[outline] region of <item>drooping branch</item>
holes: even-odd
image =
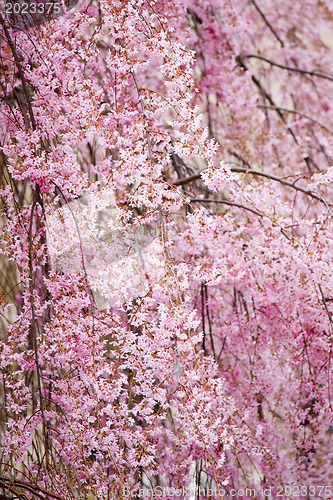
[[[242,167],[231,167],[231,171],[235,173],[244,173],[251,174],[255,176],[260,176],[280,183],[281,184],[301,192],[317,200],[322,202],[326,205],[333,206],[333,204],[324,200],[321,195],[318,194],[313,191],[301,187],[294,183],[291,183],[286,180],[270,174],[251,169],[247,169]]]
[[[253,58],[264,61],[272,66],[278,67],[278,68],[289,71],[316,77],[328,80],[333,82],[333,77],[314,71],[310,70],[306,70],[295,67],[292,67],[278,63],[277,63],[266,58],[262,56],[253,54],[241,54],[237,56],[238,59],[243,62],[245,59],[249,59]]]
[[[18,488],[24,489],[34,494],[40,498],[45,500],[45,495],[49,496],[57,500],[63,500],[62,497],[39,486],[16,480],[12,479],[10,480],[4,477],[0,477],[0,484],[3,488],[7,489],[12,492],[14,492],[21,497],[27,498],[27,496],[23,494],[19,494],[11,487],[14,486]]]
[[[240,208],[244,210],[249,211],[256,215],[260,217],[264,217],[262,216],[265,215],[251,208],[238,203],[232,202],[225,200],[202,199],[198,198],[193,198],[192,197],[191,202],[210,203],[225,204],[223,205],[234,206]]]
[[[318,124],[319,126],[329,133],[333,135],[333,130],[331,129],[321,122],[308,115],[297,110],[295,110],[287,108],[272,106],[268,106],[258,105],[258,108],[276,110],[274,111],[279,110],[284,113],[287,113],[294,114],[307,119],[314,123]]]
[[[42,425],[44,441],[45,451],[45,456],[47,465],[49,461],[48,442],[48,437],[45,417],[43,404],[42,383],[41,381],[42,377],[40,364],[39,359],[37,335],[37,324],[34,301],[34,281],[33,270],[32,247],[32,230],[34,218],[34,213],[36,206],[36,201],[34,201],[32,205],[31,210],[29,233],[29,254],[30,286],[30,292],[31,314],[32,315],[31,322],[31,328],[32,346],[34,351],[36,368],[37,382],[39,396],[40,402],[40,409],[42,417]]]
[[[0,485],[1,487],[15,495],[13,498],[16,498],[24,500],[30,500],[30,496],[29,498],[26,494],[20,493],[11,485],[14,483],[15,485],[15,481],[10,483],[8,480],[7,484],[3,481],[0,478]]]
[[[14,60],[17,67],[18,73],[22,84],[22,88],[28,109],[31,123],[33,130],[37,129],[36,128],[36,123],[33,111],[32,109],[31,100],[28,87],[24,73],[16,48],[6,24],[5,20],[0,13],[0,22],[3,27],[6,38],[9,46],[13,55]]]
[[[133,78],[138,95],[140,104],[141,106],[143,116],[145,123],[145,128],[146,134],[149,153],[150,159],[152,160],[154,156],[153,153],[152,145],[148,126],[148,122],[147,117],[145,111],[145,105],[142,97],[141,90],[142,90],[139,85],[136,74],[134,70],[131,70],[131,74]]]
[[[303,193],[325,204],[326,207],[333,207],[333,203],[331,203],[323,199],[321,195],[315,192],[297,185],[297,184],[289,182],[284,179],[278,177],[267,173],[252,169],[249,169],[241,167],[230,167],[231,172],[238,173],[250,174],[256,176],[263,177],[274,181],[291,188],[295,190]],[[186,178],[177,180],[172,184],[175,186],[182,186],[201,178],[201,173],[195,174]]]
[[[282,47],[284,47],[284,43],[283,42],[271,24],[266,17],[263,12],[257,4],[255,0],[251,0],[251,2],[257,11],[260,15],[267,26],[275,37],[279,42]]]
[[[275,108],[278,115],[286,125],[289,133],[297,145],[299,144],[297,139],[292,129],[288,125],[283,113],[279,110],[271,96],[263,86],[256,76],[252,75],[251,74],[251,78],[253,82],[259,90],[263,97]],[[236,62],[244,71],[248,71],[248,67],[245,63],[246,56],[242,55],[238,55],[236,58]]]

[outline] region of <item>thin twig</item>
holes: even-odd
[[[56,494],[42,488],[42,487],[31,484],[28,484],[24,482],[11,479],[12,480],[6,479],[8,478],[1,477],[0,480],[0,484],[6,483],[13,484],[18,487],[21,488],[26,489],[31,492],[44,499],[45,497],[40,494],[47,495],[58,500],[63,500],[62,497]],[[3,487],[7,488],[7,484]]]
[[[31,123],[33,130],[37,129],[36,128],[36,123],[33,112],[27,84],[21,63],[18,56],[15,46],[7,27],[5,20],[0,13],[0,23],[2,24],[6,37],[9,46],[13,55],[18,71],[20,80],[21,80],[24,94],[29,112]]]
[[[313,191],[301,187],[293,183],[291,183],[283,179],[270,174],[251,169],[247,169],[242,167],[233,167],[229,170],[236,173],[248,173],[256,176],[260,176],[278,182],[283,185],[287,186],[303,193],[325,204],[326,207],[333,206],[333,204],[325,201],[322,196],[318,194]]]
[[[205,356],[206,355],[205,338],[206,340],[205,321],[205,317],[204,298],[204,282],[202,282],[201,285],[201,309],[202,327],[203,331],[202,348],[204,352]]]
[[[2,488],[6,489],[15,495],[14,499],[15,498],[22,498],[28,500],[30,500],[30,497],[23,493],[20,493],[11,486],[9,485],[14,483],[13,482],[12,480],[9,484],[7,484],[0,479],[0,484],[2,487]]]
[[[322,289],[321,285],[319,283],[318,286],[320,291],[324,306],[330,322],[331,326],[333,325],[333,320],[331,312],[328,309],[327,304],[327,300],[324,295]]]
[[[204,285],[205,298],[206,314],[206,315],[208,322],[209,333],[213,355],[214,359],[216,359],[215,347],[214,344],[212,330],[210,315],[209,309],[208,298],[208,291],[206,283]]]
[[[253,82],[257,87],[264,98],[267,99],[270,104],[275,108],[277,113],[282,120],[286,125],[289,133],[297,145],[299,144],[297,139],[292,129],[288,125],[286,120],[282,112],[278,108],[275,103],[272,97],[263,86],[256,76],[252,75],[251,74],[251,78]],[[236,57],[236,61],[243,70],[248,71],[248,68],[244,60],[247,57],[243,55],[239,55]]]
[[[34,217],[34,212],[37,202],[38,201],[34,201],[32,205],[30,218],[29,235],[29,263],[30,285],[30,298],[32,318],[31,321],[31,326],[33,345],[34,353],[35,357],[37,380],[38,388],[38,392],[40,400],[40,408],[42,417],[43,427],[43,431],[45,451],[46,462],[48,465],[48,443],[43,404],[43,399],[41,377],[41,371],[39,363],[38,347],[37,334],[37,323],[35,314],[33,286],[34,286],[33,273],[32,248],[32,229]]]
[[[271,106],[257,105],[258,108],[275,110],[275,112],[278,108],[281,112],[285,113],[289,113],[301,116],[317,124],[321,127],[328,132],[333,135],[333,130],[329,128],[325,125],[319,121],[306,114],[296,110],[281,107]]]
[[[260,217],[262,217],[265,215],[249,207],[233,202],[232,202],[225,200],[216,200],[206,199],[194,198],[190,200],[192,201],[190,202],[196,202],[211,203],[226,204],[224,205],[234,206],[251,212]]]
[[[264,21],[267,26],[279,42],[282,47],[284,47],[284,43],[283,42],[273,27],[255,1],[256,0],[251,0],[251,2]]]
[[[149,153],[150,158],[153,159],[153,153],[151,141],[148,127],[147,122],[147,118],[145,112],[145,105],[143,99],[142,100],[141,90],[139,86],[137,78],[135,73],[134,70],[131,70],[131,74],[133,78],[135,84],[139,99],[142,111],[143,116],[145,121],[145,127],[147,139],[147,141]]]
[[[236,173],[240,173],[249,174],[266,178],[280,183],[281,184],[303,193],[323,203],[329,211],[332,216],[331,210],[327,207],[333,207],[333,203],[328,202],[324,200],[322,196],[315,192],[299,186],[293,183],[291,183],[283,179],[270,174],[252,169],[249,169],[241,167],[232,167],[229,171]],[[202,172],[174,182],[173,185],[178,186],[182,186],[201,178]],[[198,199],[195,201],[203,201]]]
[[[331,81],[333,82],[333,77],[314,71],[310,70],[306,70],[300,69],[296,67],[292,67],[278,63],[277,63],[266,58],[262,56],[253,54],[241,54],[237,57],[241,60],[253,58],[266,62],[272,66],[274,66],[287,71],[296,72],[301,74],[305,74],[311,76],[313,76]]]

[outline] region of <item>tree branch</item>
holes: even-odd
[[[145,123],[145,128],[146,134],[149,153],[150,159],[153,160],[154,156],[151,141],[148,125],[148,122],[147,117],[145,111],[145,106],[141,93],[141,89],[139,86],[135,71],[131,70],[130,72],[133,78],[138,95],[140,104],[141,106],[143,116]]]
[[[257,4],[255,0],[251,0],[251,2],[264,21],[267,26],[279,42],[282,47],[284,47],[284,43],[283,42],[276,32],[273,27]]]
[[[321,73],[315,72],[317,71],[304,70],[294,67],[283,65],[279,63],[274,62],[264,57],[259,55],[249,54],[241,54],[237,56],[238,59],[242,61],[245,59],[255,58],[262,61],[266,62],[272,66],[274,66],[284,70],[290,71],[317,77],[319,78],[326,79],[333,82],[333,77]]]
[[[282,112],[278,109],[269,93],[265,90],[260,81],[254,75],[250,75],[253,82],[257,87],[264,98],[267,99],[270,104],[275,108],[277,113],[282,120],[286,125],[288,131],[293,138],[296,144],[298,145],[298,141],[293,131],[288,125],[286,120]],[[239,55],[236,57],[236,61],[240,67],[246,71],[248,71],[248,68],[243,60],[247,57],[252,57],[250,56],[243,55]]]
[[[244,173],[262,177],[278,182],[281,184],[303,193],[325,204],[333,218],[329,207],[333,207],[333,203],[328,202],[323,199],[321,195],[318,194],[313,191],[301,187],[293,183],[291,183],[283,179],[270,174],[252,169],[249,169],[241,167],[232,167],[230,170],[235,173]],[[201,172],[183,179],[178,180],[173,183],[174,186],[182,186],[189,183],[201,178]],[[204,201],[199,199],[198,199],[195,201]],[[223,203],[228,204],[228,203],[223,201]]]
[[[0,23],[2,24],[6,37],[9,46],[13,55],[18,71],[20,80],[21,80],[23,92],[25,97],[29,113],[31,124],[34,131],[36,128],[36,123],[32,109],[28,86],[25,77],[22,66],[20,61],[13,41],[6,25],[5,19],[0,13]]]
[[[232,202],[225,200],[218,200],[206,199],[194,198],[190,200],[192,201],[191,202],[213,203],[229,205],[230,206],[234,206],[251,212],[260,217],[263,217],[263,214],[249,207],[233,202]]]
[[[320,195],[310,190],[301,187],[293,183],[291,183],[283,179],[270,174],[251,169],[247,169],[242,167],[233,167],[229,170],[236,173],[248,173],[256,176],[260,176],[280,183],[281,184],[294,189],[303,193],[317,200],[322,202],[326,205],[333,206],[333,204],[325,201]]]
[[[284,113],[288,113],[298,115],[307,119],[314,123],[318,124],[322,128],[329,133],[333,135],[333,130],[329,128],[325,125],[319,121],[304,113],[300,112],[296,110],[280,107],[274,106],[267,106],[259,105],[256,107],[264,109],[279,110]]]
[[[28,484],[24,482],[11,479],[12,480],[6,479],[8,478],[1,477],[0,480],[0,485],[1,485],[5,488],[10,490],[11,489],[7,486],[10,484],[20,488],[25,489],[43,499],[45,499],[45,497],[41,495],[47,495],[57,500],[63,500],[61,496],[58,495],[33,484]],[[20,495],[23,496],[26,498],[28,498],[23,494]]]
[[[178,180],[173,183],[174,186],[181,186],[187,184],[196,180],[201,179],[201,173],[197,174],[195,174],[191,176],[181,179]]]

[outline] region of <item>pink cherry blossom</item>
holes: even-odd
[[[82,0],[60,15],[19,29],[6,14],[0,14],[1,43],[0,156],[1,165],[0,392],[1,495],[35,499],[124,499],[142,496],[167,499],[177,489],[184,498],[247,498],[246,489],[254,489],[258,498],[270,488],[272,498],[332,498],[332,446],[333,204],[333,111],[329,101],[332,90],[332,4],[327,0],[264,1],[226,0],[116,0],[104,2]]]

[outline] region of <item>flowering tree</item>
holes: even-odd
[[[160,0],[115,0],[80,3],[60,16],[17,25],[2,10],[1,21],[1,309],[1,498],[127,498],[143,492],[168,499],[166,488],[180,488],[189,499],[192,486],[198,499],[209,494],[199,488],[210,488],[213,499],[237,492],[237,498],[247,498],[247,487],[263,495],[331,497],[332,463],[332,257],[332,110],[330,106],[333,8],[330,0],[282,0],[278,5],[272,0]]]

